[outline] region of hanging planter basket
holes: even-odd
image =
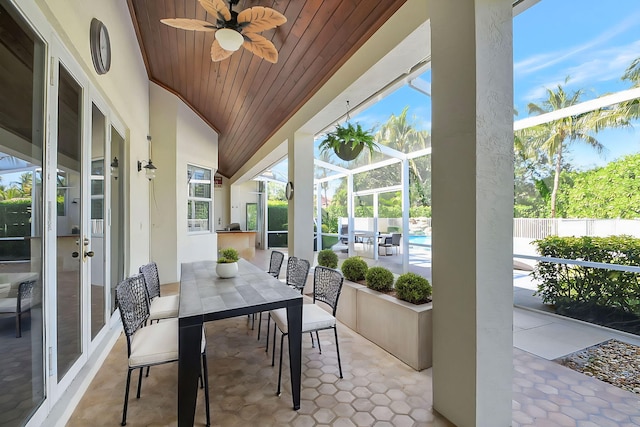
[[[347,161],[351,161],[358,157],[364,148],[364,143],[360,143],[354,147],[352,143],[345,143],[334,149],[335,154],[341,159]]]
[[[364,130],[359,123],[353,124],[348,122],[343,125],[337,124],[335,130],[326,134],[325,139],[319,144],[319,151],[324,152],[331,149],[339,158],[346,161],[351,161],[358,157],[365,147],[369,149],[370,153],[373,154],[375,150],[379,149],[378,145],[374,142],[374,136],[371,130]]]

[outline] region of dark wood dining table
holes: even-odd
[[[291,387],[294,410],[298,410],[300,406],[301,372],[301,345],[302,309],[303,299],[301,294],[242,258],[238,261],[239,271],[235,278],[221,279],[216,275],[216,261],[200,261],[181,264],[179,323],[178,412],[178,427],[193,427],[194,421],[200,367],[201,343],[204,322],[228,318],[281,308],[287,308]]]

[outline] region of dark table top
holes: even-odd
[[[181,269],[179,317],[183,325],[190,318],[202,317],[202,321],[209,321],[269,310],[291,304],[298,305],[302,303],[302,295],[279,280],[244,259],[240,259],[238,262],[239,270],[237,277],[225,279],[219,278],[216,273],[216,261],[200,261],[181,264]]]

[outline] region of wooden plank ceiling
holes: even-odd
[[[166,26],[159,21],[164,18],[194,18],[215,23],[215,17],[208,15],[197,0],[127,0],[148,74],[149,79],[177,95],[219,133],[219,174],[231,178],[256,152],[406,0],[241,0],[232,10],[239,12],[252,6],[266,6],[281,12],[288,20],[286,24],[260,34],[273,42],[279,53],[278,63],[272,64],[241,48],[225,61],[215,62],[210,61],[210,48],[214,38],[212,33],[180,30]]]

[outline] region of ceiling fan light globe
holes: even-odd
[[[216,39],[222,48],[228,51],[237,51],[242,45],[244,41],[243,36],[238,32],[234,30],[227,28],[223,28],[216,31],[215,36]]]

